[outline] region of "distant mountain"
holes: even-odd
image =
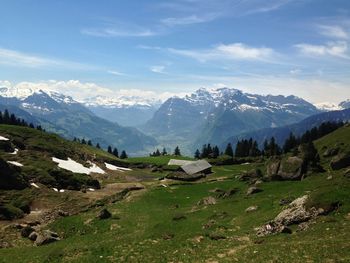
[[[254,131],[243,133],[238,135],[232,136],[222,143],[221,147],[225,147],[229,142],[236,146],[237,140],[252,138],[258,142],[262,147],[264,140],[268,140],[273,136],[278,144],[282,145],[291,132],[298,136],[302,135],[304,132],[323,123],[328,121],[335,122],[339,122],[341,121],[346,122],[350,122],[350,108],[343,110],[326,112],[314,115],[307,118],[297,123],[289,125],[283,127],[262,129]]]
[[[154,115],[152,119],[143,127],[143,131],[158,138],[165,144],[176,142],[193,151],[194,147],[199,147],[204,143],[220,144],[225,141],[230,136],[258,129],[282,126],[297,122],[309,116],[316,114],[320,112],[314,105],[302,99],[295,96],[275,96],[269,95],[265,96],[253,94],[244,93],[240,90],[227,88],[221,88],[212,90],[200,89],[185,98],[173,97],[164,102]]]
[[[342,108],[345,109],[346,109],[350,108],[350,99],[347,100],[342,102],[338,105]]]
[[[85,106],[98,116],[107,120],[118,123],[125,126],[132,126],[134,127],[142,125],[152,118],[153,114],[154,114],[161,104],[161,101],[153,99],[146,99],[141,96],[121,96],[113,98],[109,98],[101,96],[97,96],[92,98],[87,99],[82,102]]]
[[[110,145],[126,150],[130,153],[136,153],[144,151],[147,147],[155,145],[156,141],[152,138],[143,134],[135,128],[127,128],[98,117],[83,105],[77,102],[70,97],[55,92],[27,89],[18,89],[0,88],[0,105],[11,105],[24,110],[39,120],[41,125],[48,130],[59,134],[65,137],[70,138],[74,137],[90,139],[94,142],[99,142],[102,147],[106,147]]]

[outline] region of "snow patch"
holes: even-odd
[[[1,136],[0,137],[0,141],[9,141],[9,139],[5,137]]]
[[[21,167],[23,167],[23,164],[20,163],[15,161],[8,161],[6,162],[16,166]]]
[[[95,164],[89,161],[89,164],[92,166],[89,168],[85,167],[81,164],[75,161],[70,158],[67,159],[69,160],[63,160],[58,158],[52,157],[52,161],[58,164],[58,168],[59,167],[63,169],[68,170],[74,173],[81,173],[85,174],[96,173],[104,174],[105,172]]]
[[[30,183],[30,185],[34,187],[39,189],[40,187],[35,183]]]
[[[104,163],[107,169],[115,171],[129,171],[133,170],[129,168],[120,167],[104,162],[106,163]]]
[[[16,148],[15,147],[14,152],[8,154],[15,155],[17,154],[19,150]]]

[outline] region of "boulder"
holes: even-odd
[[[323,157],[331,157],[337,155],[340,149],[337,147],[336,148],[332,148],[328,149],[323,153]]]
[[[333,170],[337,170],[348,167],[350,166],[350,152],[345,153],[339,154],[332,159],[330,165]]]
[[[34,231],[35,232],[33,232],[27,237],[32,241],[36,241],[37,237],[38,237],[38,233]]]
[[[263,175],[261,170],[259,169],[255,169],[251,170],[247,172],[246,172],[239,176],[239,180],[244,181],[249,181],[256,180],[260,178],[262,178]]]
[[[237,188],[233,188],[228,190],[227,191],[219,189],[219,191],[214,192],[216,193],[216,197],[218,198],[222,198],[223,199],[228,198],[232,196],[238,192],[240,190]]]
[[[60,239],[57,233],[53,232],[49,230],[45,230],[37,234],[37,236],[35,240],[35,244],[38,246],[44,245],[47,244],[54,242],[61,240]]]
[[[258,208],[258,206],[252,206],[248,207],[245,211],[246,213],[247,211],[247,213],[256,211]]]
[[[166,177],[168,179],[183,181],[195,181],[205,177],[205,174],[201,173],[193,174],[194,175],[189,175],[184,172],[176,171],[178,172],[173,172],[168,174]]]
[[[215,198],[211,196],[207,197],[206,197],[201,200],[196,204],[198,205],[215,205],[217,202]]]
[[[97,218],[102,219],[107,219],[111,217],[112,215],[108,210],[104,208],[105,209],[103,209],[98,213]]]
[[[26,238],[30,236],[31,233],[35,231],[31,226],[25,226],[25,227],[21,229],[21,236]]]
[[[264,191],[263,190],[255,186],[251,186],[253,187],[249,187],[246,193],[246,195],[251,195],[257,193]]]
[[[270,161],[267,165],[267,169],[266,171],[267,177],[272,178],[276,176],[277,176],[279,169],[281,161],[281,160],[278,159],[274,159]]]
[[[277,173],[277,177],[282,180],[300,180],[302,177],[303,173],[304,161],[300,158],[296,156],[291,156],[293,157],[288,157],[288,158],[281,161],[279,169]]]
[[[186,219],[186,216],[182,214],[178,214],[174,216],[173,219],[174,221],[178,221]]]

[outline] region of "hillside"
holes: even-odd
[[[350,109],[340,110],[320,113],[309,117],[297,123],[281,127],[261,129],[244,133],[229,137],[221,146],[223,148],[229,143],[235,145],[238,140],[245,139],[254,138],[259,144],[261,146],[265,140],[269,140],[272,136],[275,138],[278,144],[282,145],[292,131],[293,135],[299,136],[307,130],[320,125],[325,122],[345,122],[350,121]]]
[[[278,262],[347,262],[350,258],[350,241],[348,235],[350,228],[350,184],[348,168],[332,169],[329,164],[350,149],[350,126],[348,125],[316,141],[315,144],[320,154],[324,172],[308,172],[301,180],[281,181],[268,177],[267,167],[272,160],[266,159],[251,164],[214,166],[212,175],[192,183],[183,183],[167,179],[159,181],[168,171],[160,169],[155,172],[150,172],[152,160],[159,168],[164,166],[165,158],[151,157],[144,158],[145,166],[111,176],[102,183],[102,189],[84,194],[77,191],[67,191],[63,193],[55,193],[44,188],[31,190],[41,192],[41,204],[53,202],[53,198],[69,201],[75,209],[69,209],[61,204],[61,209],[68,209],[70,216],[59,216],[48,222],[42,221],[41,228],[56,232],[61,240],[44,246],[33,247],[33,242],[20,236],[20,231],[3,223],[1,243],[4,248],[0,250],[0,255],[3,262],[94,262],[98,261],[109,262],[157,262],[161,261],[204,262],[268,262],[272,260]],[[97,159],[112,158],[107,154],[79,145],[86,154],[96,153]],[[97,217],[103,207],[111,213],[111,217],[102,220]],[[142,187],[142,191],[124,192],[125,187],[130,185]],[[325,150],[339,146],[338,152],[324,155]],[[59,145],[59,138],[47,134],[46,140],[50,139]],[[73,143],[63,144],[72,150],[71,154],[77,153]],[[28,142],[35,141],[29,137],[40,134],[34,131],[28,134]],[[138,165],[143,162],[142,158],[129,160]],[[44,150],[51,152],[51,143],[45,143]],[[3,135],[12,136],[19,132],[15,129]],[[119,190],[108,192],[111,186],[119,185]],[[94,203],[100,197],[98,205],[88,205],[87,199]],[[263,177],[253,171],[260,168]],[[86,205],[84,209],[79,208],[79,202]],[[1,127],[0,134],[5,133],[5,127]],[[278,222],[285,224],[281,229],[275,227],[280,226]],[[260,191],[251,191],[252,185]],[[269,233],[268,225],[273,230],[278,231]],[[261,234],[262,229],[268,233]],[[286,253],[284,247],[291,251]],[[26,162],[19,157],[18,161]],[[293,205],[298,208],[293,211]],[[27,222],[30,217],[24,218]]]

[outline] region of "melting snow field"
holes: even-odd
[[[36,188],[41,188],[35,183],[31,183],[30,185]]]
[[[9,141],[9,139],[5,137],[1,136],[0,137],[0,141]]]
[[[21,167],[24,165],[20,163],[15,161],[8,161],[6,162],[16,166]]]
[[[96,173],[104,174],[105,172],[95,164],[91,162],[88,163],[92,166],[89,168],[85,167],[81,164],[69,158],[67,159],[69,160],[63,160],[58,158],[52,157],[52,161],[56,163],[58,163],[58,167],[68,170],[74,173],[81,173],[85,174]]]
[[[19,150],[16,148],[15,148],[14,152],[8,154],[16,155],[17,154]]]
[[[107,163],[105,163],[106,168],[110,170],[117,171],[123,171],[121,172],[125,171],[129,171],[133,170],[129,168],[120,167]]]

